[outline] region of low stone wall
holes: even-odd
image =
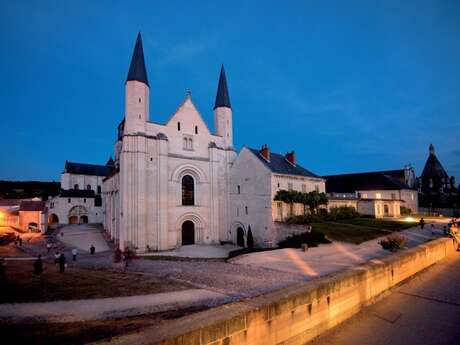
[[[352,316],[388,289],[442,259],[455,250],[453,240],[444,238],[377,260],[372,260],[368,263],[348,270],[257,297],[215,308],[168,322],[161,326],[148,329],[139,333],[112,338],[110,344],[159,344],[164,345],[179,344],[183,345],[192,344],[200,345],[269,344],[288,345],[303,344]]]
[[[306,232],[306,225],[288,224],[284,222],[274,222],[273,231],[274,229],[274,244],[277,245],[281,241],[292,235],[298,235]]]

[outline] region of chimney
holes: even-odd
[[[288,151],[285,155],[285,159],[291,164],[294,166],[296,166],[295,152],[293,151],[289,152]]]
[[[264,159],[268,161],[269,163],[270,159],[270,152],[268,147],[265,143],[261,148],[260,153]]]

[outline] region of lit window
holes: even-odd
[[[368,198],[368,194],[367,193],[363,193],[362,196],[363,199],[367,199]]]
[[[414,200],[414,195],[415,194],[411,193],[411,200]]]
[[[376,193],[376,199],[381,199],[381,193]]]

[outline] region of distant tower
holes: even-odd
[[[214,117],[215,121],[216,135],[223,137],[226,148],[229,147],[233,147],[233,143],[232,116],[232,112],[228,90],[224,67],[222,64],[219,80],[218,87],[214,109]]]
[[[141,34],[139,32],[136,42],[125,86],[125,121],[124,134],[131,134],[141,132],[145,132],[145,122],[149,120],[149,86],[145,64],[143,51]]]

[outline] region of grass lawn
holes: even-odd
[[[58,273],[56,267],[52,264],[44,263],[45,271],[41,276],[37,276],[32,273],[32,261],[8,261],[6,267],[6,281],[0,281],[0,303],[41,302],[45,301],[99,298],[138,295],[182,290],[190,287],[177,283],[145,275],[131,273],[113,272],[105,270],[85,269],[69,267],[64,274]]]
[[[156,325],[164,320],[173,319],[206,309],[206,307],[192,307],[186,309],[119,319],[81,322],[59,323],[24,323],[20,324],[14,323],[8,323],[0,324],[0,333],[3,339],[7,339],[14,340],[13,344],[56,345],[66,344],[70,345],[83,344],[97,341],[130,332],[138,332],[147,327]]]
[[[357,244],[382,236],[389,234],[393,231],[398,231],[412,227],[416,225],[416,223],[410,223],[402,221],[373,219],[369,218],[358,218],[354,219],[335,221],[337,222],[328,221],[320,223],[312,223],[313,230],[324,234],[330,239]]]

